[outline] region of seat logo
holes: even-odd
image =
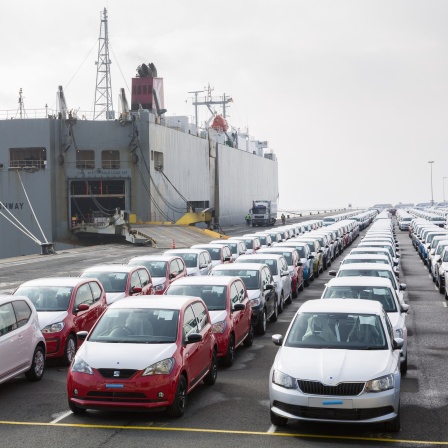
[[[120,377],[120,371],[117,370],[113,372],[113,376],[116,377]]]

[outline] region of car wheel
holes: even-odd
[[[266,309],[263,309],[259,320],[256,329],[256,331],[258,335],[263,335],[266,333],[267,323],[267,316]]]
[[[302,277],[302,281],[301,283],[298,291],[302,291],[304,290],[304,286],[306,286],[306,285],[303,278]]]
[[[400,371],[402,375],[405,375],[407,373],[408,367],[408,358],[406,353],[406,356],[404,360],[400,365]]]
[[[300,288],[299,287],[299,283],[297,279],[296,286],[293,293],[292,294],[292,298],[296,298],[298,297]],[[292,303],[291,297],[289,303]]]
[[[273,313],[270,317],[270,321],[272,322],[276,322],[278,318],[279,312],[279,306],[277,302],[277,300],[275,300],[274,306]]]
[[[270,412],[270,419],[272,424],[279,427],[283,427],[287,425],[288,419],[277,415],[271,411]]]
[[[278,314],[281,314],[283,312],[285,303],[284,298],[283,292],[282,291],[278,305]]]
[[[65,365],[70,365],[76,353],[76,340],[74,336],[73,335],[69,335],[67,339],[64,352],[63,361]]]
[[[439,293],[443,294],[444,292],[444,286],[443,286],[441,281],[439,277],[438,288]]]
[[[400,416],[400,404],[399,406],[397,416],[394,420],[389,421],[385,422],[385,427],[386,431],[395,433],[400,431],[401,427]]]
[[[78,407],[74,403],[69,400],[68,402],[69,408],[73,413],[79,415],[84,414],[86,413],[86,409]]]
[[[44,373],[45,367],[45,355],[44,350],[41,346],[37,346],[34,352],[31,366],[29,370],[25,372],[26,378],[32,381],[38,381],[42,379]]]
[[[254,337],[254,331],[252,325],[250,325],[249,333],[247,335],[243,342],[244,346],[246,347],[250,347],[253,345]]]
[[[211,364],[209,371],[203,380],[205,384],[210,386],[215,384],[217,379],[218,367],[218,360],[216,350],[214,350],[212,355],[212,359]]]
[[[233,363],[234,362],[235,348],[235,339],[233,334],[231,334],[229,340],[226,354],[223,359],[223,363],[226,367],[230,367]]]
[[[183,416],[185,412],[187,401],[187,383],[185,377],[182,375],[180,375],[175,395],[173,403],[167,408],[168,413],[170,417],[178,418]]]
[[[318,278],[319,276],[319,269],[314,273],[313,280]]]

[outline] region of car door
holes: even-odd
[[[93,305],[94,303],[91,289],[88,282],[80,285],[74,292],[75,296],[74,305],[72,309],[73,317],[73,331],[77,332],[80,331],[89,331],[97,319],[97,311]],[[87,305],[90,307],[85,310],[79,310],[79,305]],[[68,320],[66,324],[70,324]],[[71,331],[67,331],[68,334]]]
[[[130,295],[134,296],[141,295],[143,290],[140,277],[137,269],[130,274],[130,283],[129,287]],[[135,290],[133,289],[136,288]]]
[[[233,303],[240,303],[245,305],[245,309],[242,311],[235,311],[234,313],[235,341],[239,345],[248,333],[250,329],[251,323],[251,309],[248,300],[244,283],[240,280],[236,280],[231,287],[231,299]],[[232,289],[236,289],[236,297],[233,292]]]
[[[138,269],[138,274],[139,276],[142,289],[142,295],[150,295],[154,293],[151,278],[148,270],[143,268],[139,268],[141,269]]]
[[[189,387],[195,384],[200,380],[201,364],[201,355],[199,343],[185,344],[185,342],[190,334],[195,333],[199,333],[196,316],[194,314],[192,305],[189,305],[185,310],[183,314],[182,325],[184,342],[184,362],[190,382]]]
[[[205,256],[205,252],[201,252],[198,257],[198,263],[199,271],[201,276],[207,276],[211,268],[211,261],[209,265]]]
[[[92,281],[88,283],[92,291],[93,303],[91,307],[92,312],[95,316],[95,321],[102,313],[106,307],[105,296],[103,299],[103,292],[101,288],[97,282]]]
[[[211,324],[210,324],[207,310],[203,302],[198,301],[193,303],[192,307],[197,321],[198,331],[202,336],[202,340],[198,342],[199,348],[199,361],[201,366],[200,371],[201,376],[205,375],[209,368],[211,360],[211,351],[210,338],[213,337]]]
[[[270,270],[268,267],[263,267],[261,273],[261,283],[263,292],[264,300],[266,304],[267,312],[268,317],[272,315],[274,311],[276,291],[275,290],[274,280]],[[271,289],[266,289],[266,285],[271,285],[274,287]]]
[[[283,285],[284,297],[285,300],[289,297],[291,296],[291,290],[292,292],[291,283],[291,277],[289,273],[289,270],[288,265],[285,258],[282,256],[279,260],[278,271],[280,275],[280,278]]]
[[[17,327],[16,319],[13,307],[11,302],[9,302],[0,306],[0,380],[5,376],[9,376],[11,373],[19,370],[25,366],[27,362],[26,353],[26,343],[21,332]]]

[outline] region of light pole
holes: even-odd
[[[433,194],[433,189],[432,172],[432,168],[434,161],[428,161],[429,165],[430,163],[431,171],[431,203],[432,207],[434,205]]]
[[[445,179],[447,179],[448,177],[443,177],[443,200],[445,203],[445,188],[444,190]]]

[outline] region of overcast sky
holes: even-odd
[[[153,62],[164,81],[166,115],[195,115],[190,91],[199,90],[210,84],[214,95],[230,94],[234,101],[228,111],[230,124],[237,128],[249,127],[249,133],[259,140],[267,140],[279,159],[279,208],[290,210],[372,205],[376,203],[418,202],[431,200],[431,165],[427,162],[432,160],[434,201],[443,201],[443,181],[448,201],[448,153],[447,149],[448,93],[448,0],[229,0],[222,2],[203,0],[95,0],[72,2],[57,0],[14,0],[0,3],[1,62],[0,117],[17,110],[19,88],[23,89],[25,109],[30,117],[34,109],[55,108],[58,85],[63,85],[69,109],[93,110],[101,13],[105,6],[108,12],[114,110],[118,110],[119,88],[125,88],[130,102],[129,86],[139,64]],[[257,176],[248,170],[247,176]]]

